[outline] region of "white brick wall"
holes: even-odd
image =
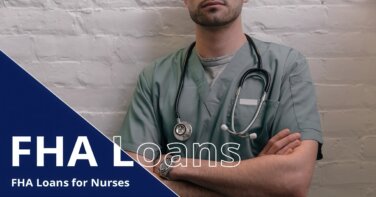
[[[187,44],[193,40],[193,26],[182,4],[182,0],[0,0],[0,48],[23,66],[81,114],[109,136],[117,133],[122,121],[139,72],[154,59]],[[314,178],[310,196],[318,196],[367,197],[376,196],[376,21],[376,0],[251,0],[246,6],[243,15],[246,31],[262,39],[285,44],[301,50],[309,59],[314,80],[317,86],[318,99],[326,143],[324,147],[325,160],[319,162]]]

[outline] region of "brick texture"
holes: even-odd
[[[94,125],[109,137],[117,133],[124,117],[139,72],[154,59],[186,45],[194,39],[194,27],[181,0],[0,0],[0,49],[9,55]],[[317,88],[318,102],[326,142],[324,148],[325,160],[318,162],[309,196],[371,197],[376,195],[376,26],[376,0],[253,0],[246,4],[243,10],[243,18],[245,31],[258,38],[291,46],[303,52],[309,60],[313,77]]]

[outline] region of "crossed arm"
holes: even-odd
[[[314,141],[300,141],[300,135],[296,133],[291,135],[288,130],[283,130],[270,140],[258,157],[246,160],[242,160],[238,166],[233,168],[221,167],[219,164],[218,167],[209,167],[209,161],[202,160],[202,165],[200,168],[194,167],[192,159],[186,159],[187,167],[175,167],[169,172],[170,181],[163,180],[164,183],[182,196],[215,196],[219,195],[232,196],[297,196],[299,197],[307,195],[314,168],[318,144]]]

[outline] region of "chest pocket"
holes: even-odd
[[[245,129],[249,125],[253,118],[256,113],[259,102],[263,93],[263,83],[261,79],[255,78],[248,78],[244,84],[237,103],[235,114],[234,126],[237,131],[241,131]],[[247,130],[248,134],[253,132],[257,134],[257,139],[253,140],[252,151],[257,155],[262,149],[270,138],[271,129],[279,103],[278,101],[266,100],[261,109],[254,123],[251,128]]]
[[[250,132],[254,132],[257,133],[258,137],[262,137],[261,136],[269,138],[269,134],[268,134],[271,128],[279,102],[275,101],[267,100],[263,105],[254,123],[251,128],[246,131]],[[239,102],[235,112],[235,128],[238,132],[244,129],[249,125],[257,110],[257,106],[249,106],[239,105]],[[265,131],[267,132],[265,135]]]

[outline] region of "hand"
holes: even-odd
[[[289,129],[284,129],[270,139],[267,144],[264,148],[260,153],[259,156],[271,155],[275,154],[280,155],[286,155],[292,153],[296,147],[300,146],[301,142],[300,138],[302,134],[298,133],[291,133]]]

